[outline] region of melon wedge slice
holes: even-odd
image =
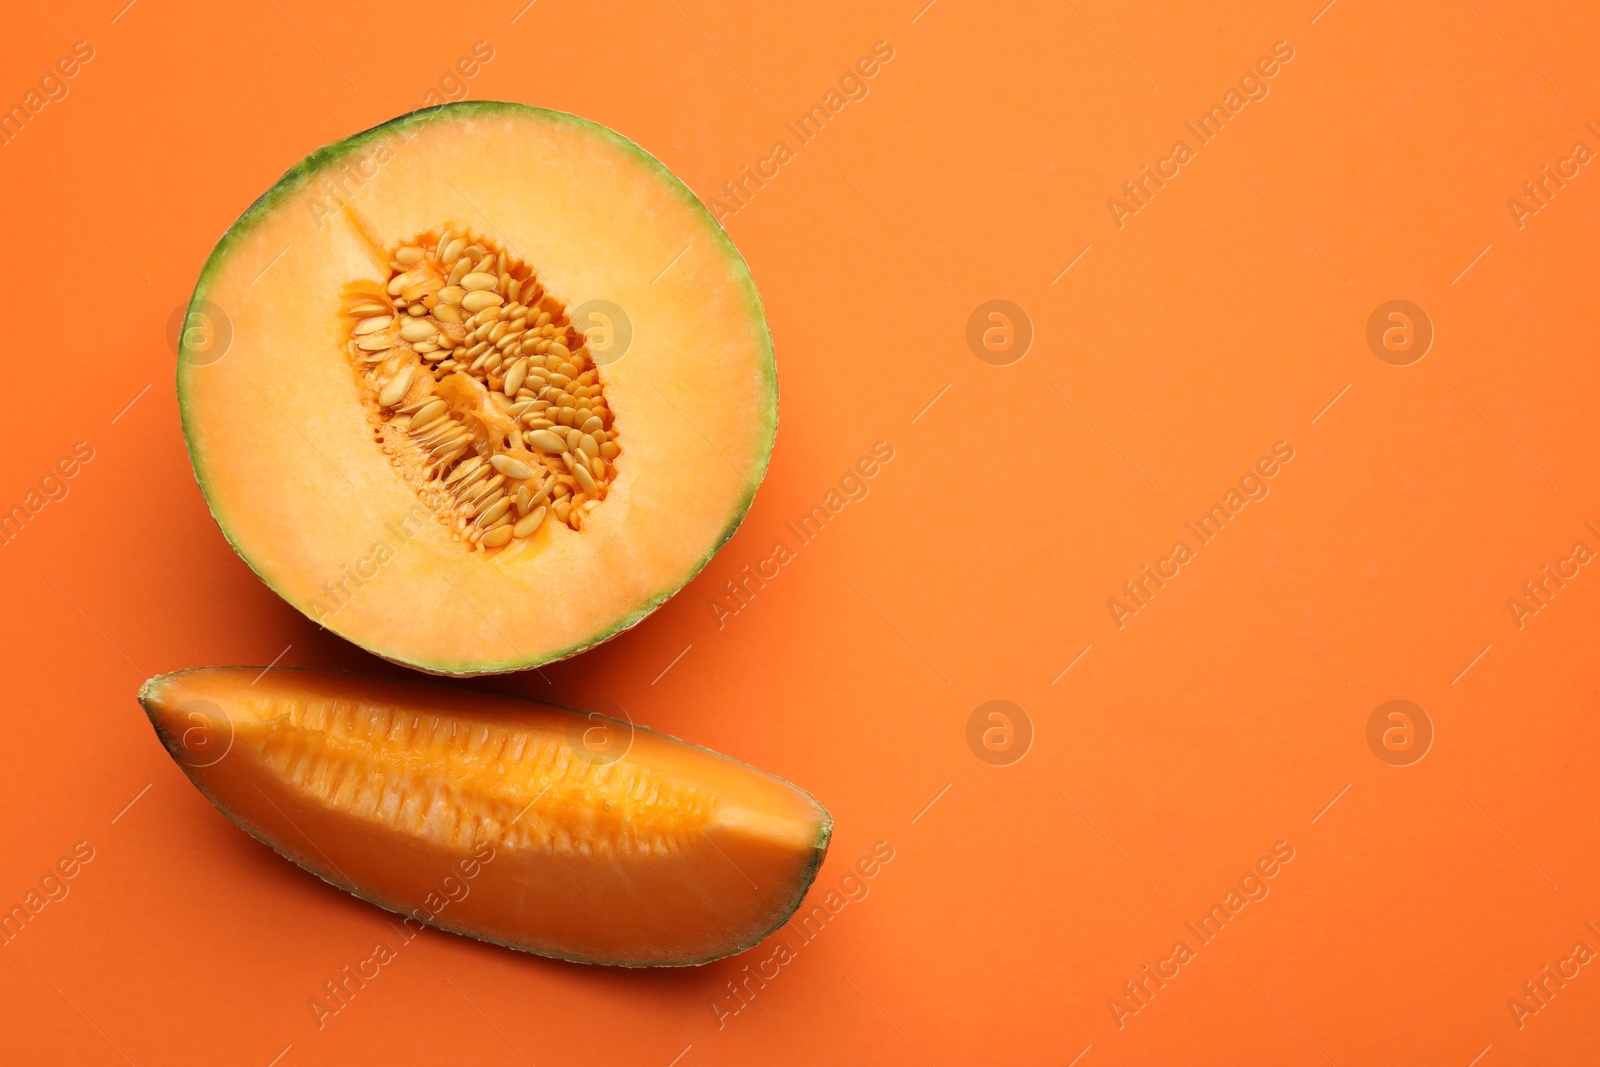
[[[530,952],[576,961],[637,966],[698,964],[747,949],[780,927],[798,907],[825,854],[833,822],[810,795],[769,774],[645,728],[542,704],[441,686],[290,669],[204,668],[157,676],[138,695],[163,744],[202,793],[242,829],[329,883],[419,922]]]
[[[203,267],[181,336],[177,384],[186,440],[199,484],[226,538],[269,586],[314,620],[380,656],[433,673],[467,675],[529,668],[585,649],[636,623],[695,575],[738,526],[765,472],[777,427],[777,384],[770,335],[747,265],[712,215],[663,165],[625,137],[577,117],[510,103],[465,102],[411,114],[312,153],[262,196],[222,238]]]

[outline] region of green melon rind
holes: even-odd
[[[182,748],[181,738],[166,737],[158,726],[153,708],[159,688],[170,679],[199,670],[266,670],[255,667],[213,667],[182,670],[152,677],[141,686],[136,697],[149,718],[159,740],[198,791],[225,817],[273,852],[330,885],[385,911],[418,921],[435,928],[516,951],[573,963],[634,968],[699,966],[745,952],[766,940],[788,923],[803,902],[824,861],[831,839],[834,823],[830,812],[809,792],[780,777],[707,748],[637,724],[625,723],[633,730],[656,734],[782,782],[814,802],[822,815],[812,861],[796,880],[793,899],[772,926],[751,940],[714,955],[690,960],[649,962],[607,960],[570,956],[498,940],[444,923],[422,920],[375,898],[304,863],[282,850],[273,840],[219,802],[173,753]],[[541,701],[528,701],[591,717],[596,715]],[[302,671],[306,668],[284,667],[268,669]],[[335,672],[353,677],[369,677],[350,672]],[[414,685],[438,685],[442,683],[410,682]],[[616,722],[608,716],[598,716]]]
[[[639,623],[698,575],[739,528],[769,467],[778,425],[778,384],[772,341],[761,300],[748,265],[724,229],[689,187],[646,149],[612,129],[568,113],[507,101],[464,101],[412,112],[315,150],[288,171],[250,206],[221,237],[208,256],[186,309],[184,321],[207,300],[220,268],[234,247],[284,198],[309,184],[316,175],[382,138],[461,113],[492,114],[496,112],[530,113],[547,120],[573,124],[609,139],[640,157],[700,216],[713,243],[736,265],[735,276],[742,280],[748,307],[758,330],[765,357],[762,363],[767,401],[764,417],[766,440],[755,471],[723,532],[703,558],[690,567],[682,579],[606,629],[544,658],[515,657],[489,662],[456,663],[407,659],[361,643],[337,630],[333,631],[385,660],[432,674],[463,677],[525,670],[568,658],[604,642]],[[239,544],[213,500],[188,412],[187,378],[205,368],[192,362],[186,331],[181,330],[176,379],[180,417],[191,466],[211,514],[231,547],[262,582],[317,624],[324,625],[306,606],[296,602],[261,572]]]

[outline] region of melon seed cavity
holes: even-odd
[[[458,720],[447,714],[420,713],[388,702],[279,695],[256,705],[264,710],[258,725],[246,724],[240,732],[286,783],[329,808],[440,844],[467,847],[485,840],[509,848],[539,848],[562,855],[590,849],[613,859],[635,853],[663,855],[689,848],[720,802],[708,789],[670,777],[641,763],[624,760],[602,766],[573,756],[570,746],[525,726]],[[506,801],[506,785],[519,779],[534,801],[525,805]]]
[[[554,522],[580,531],[615,481],[620,447],[597,367],[559,300],[545,292],[534,270],[491,239],[462,229],[425,233],[388,250],[388,278],[382,283],[363,280],[345,285],[340,322],[376,443],[419,497],[468,549],[495,552],[530,538]]]

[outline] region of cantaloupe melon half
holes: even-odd
[[[331,630],[388,659],[437,673],[470,674],[524,669],[583,650],[635,623],[688,581],[737,527],[765,471],[776,430],[777,386],[769,332],[747,265],[709,212],[661,163],[614,131],[572,116],[515,104],[472,102],[414,113],[311,154],[254,204],[219,242],[200,275],[180,348],[178,390],[188,447],[200,485],[223,532],[249,565],[290,603]]]

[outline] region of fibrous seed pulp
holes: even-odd
[[[713,819],[720,801],[714,794],[626,759],[603,761],[549,730],[416,711],[375,701],[292,697],[259,697],[236,725],[238,740],[310,802],[445,845],[466,846],[485,840],[513,848],[619,857],[633,853],[666,854],[689,847]]]
[[[386,282],[356,281],[345,286],[341,310],[346,343],[377,443],[425,505],[472,551],[495,552],[536,535],[550,519],[580,531],[616,479],[620,444],[596,365],[560,300],[546,293],[535,271],[496,242],[462,228],[424,233],[389,250]]]

